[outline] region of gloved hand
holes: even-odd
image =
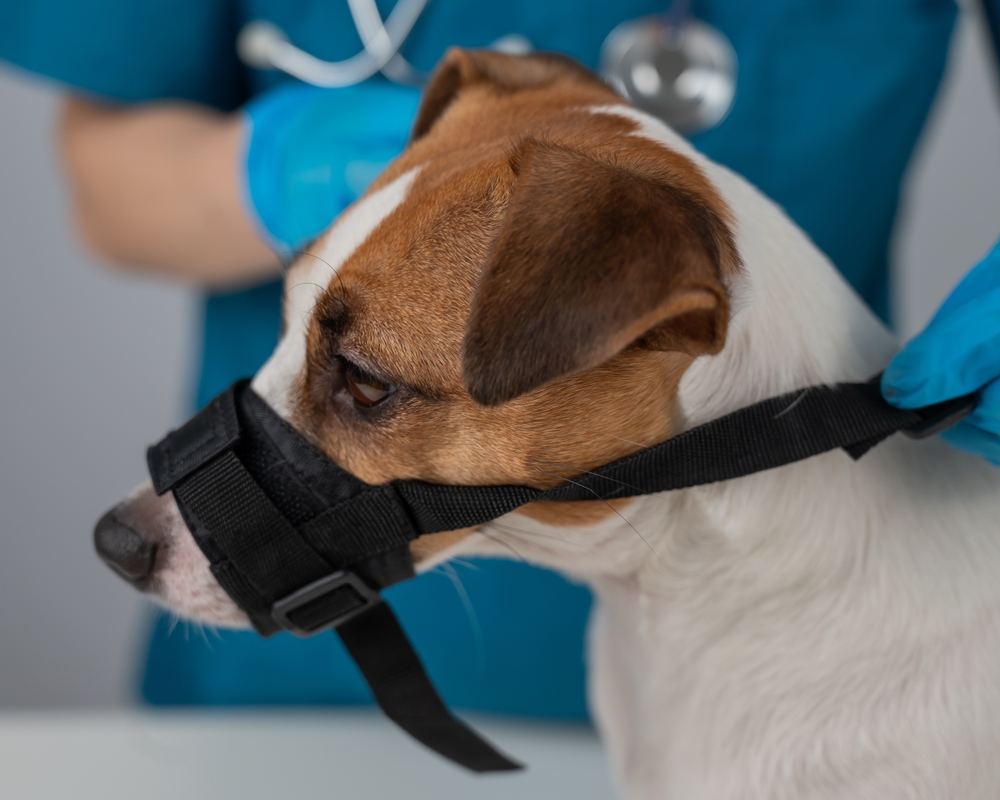
[[[295,250],[324,231],[345,207],[358,197],[393,158],[404,150],[419,101],[419,90],[376,80],[350,87],[325,89],[299,84],[284,85],[255,98],[244,108],[245,195],[251,213],[279,253]]]
[[[1000,242],[991,253],[965,277],[943,304],[925,330],[916,337],[891,361],[882,378],[882,394],[888,402],[899,408],[922,407],[978,391],[980,400],[975,411],[962,422],[941,435],[954,446],[975,453],[1000,466]]]

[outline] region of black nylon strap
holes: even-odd
[[[975,398],[961,398],[928,410],[902,411],[887,405],[874,383],[811,387],[747,407],[545,491],[523,486],[448,486],[407,480],[371,487],[330,461],[241,381],[148,452],[150,471],[158,494],[173,489],[185,520],[208,559],[220,584],[265,635],[284,627],[303,636],[334,625],[387,715],[426,746],[477,772],[520,768],[448,712],[391,610],[379,597],[377,590],[413,575],[408,543],[420,535],[481,525],[535,500],[565,501],[622,498],[674,490],[742,477],[843,447],[854,459],[894,432],[909,429],[925,436],[954,422],[973,408]],[[572,465],[553,465],[553,470],[572,469]]]
[[[212,566],[221,583],[229,592],[228,581],[244,579],[266,605],[334,572],[332,565],[315,552],[276,508],[232,451],[222,453],[176,485],[173,490],[182,508],[210,531],[214,542],[225,554],[225,561]],[[341,625],[337,630],[386,715],[425,746],[475,772],[516,770],[521,768],[449,713],[389,606],[381,601]],[[364,598],[346,584],[290,611],[288,617],[299,627],[307,630],[364,604]],[[358,519],[358,525],[370,532],[353,545],[359,559],[399,547],[399,537],[380,537],[367,521]],[[385,496],[393,490],[366,493],[376,513],[379,507],[393,507],[399,516],[398,504]],[[321,532],[325,522],[321,514],[313,528]]]
[[[391,484],[387,484],[363,492],[315,517],[301,526],[302,536],[334,564],[353,564],[365,558],[390,551],[406,545],[417,536]]]
[[[763,401],[700,426],[637,453],[587,473],[546,492],[522,486],[444,486],[415,481],[396,482],[396,489],[406,502],[420,534],[477,526],[535,500],[564,501],[622,498],[686,488],[742,477],[840,448],[846,449],[852,457],[859,458],[867,449],[893,433],[922,421],[919,412],[895,409],[884,402],[876,384],[841,384],[834,386],[812,387]]]
[[[276,508],[232,452],[225,452],[176,486],[174,492],[181,504],[205,526],[228,559],[267,602],[272,603],[298,589],[333,572],[334,567],[313,550]]]
[[[475,772],[519,770],[522,766],[505,756],[450,713],[428,677],[420,660],[390,607],[381,602],[337,628],[337,632],[368,683],[378,703],[389,718],[416,739],[438,753]]]
[[[150,449],[147,460],[152,481],[157,494],[163,494],[207,461],[234,446],[239,439],[240,432],[235,399],[238,392],[246,385],[246,381],[238,381],[225,391],[215,397],[202,409],[183,425]]]

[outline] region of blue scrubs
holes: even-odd
[[[888,318],[887,250],[902,177],[940,82],[957,11],[951,0],[693,0],[692,12],[726,32],[738,53],[740,68],[735,107],[722,125],[693,139],[700,150],[744,175],[788,210],[882,318]],[[229,110],[287,77],[245,69],[236,60],[233,41],[243,21],[260,18],[276,22],[299,47],[331,61],[352,56],[361,46],[344,0],[89,0],[84,4],[67,0],[0,0],[0,58],[80,88],[123,101],[181,97]],[[478,560],[451,565],[386,592],[447,701],[454,706],[509,713],[568,718],[585,718],[583,636],[591,599],[587,591],[545,571],[515,562]],[[184,635],[162,619],[153,632],[142,692],[154,704],[367,703],[371,698],[336,637],[259,639],[255,634],[221,633],[219,638]],[[467,0],[432,0],[402,50],[418,68],[429,69],[449,45],[481,47],[512,31],[526,35],[538,49],[562,50],[595,68],[601,42],[617,22],[663,10],[668,0],[546,0],[514,0],[489,4]],[[206,298],[199,405],[240,376],[253,373],[274,347],[279,327],[279,285],[271,285]],[[392,0],[378,0],[384,16]]]

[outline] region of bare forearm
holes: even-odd
[[[159,103],[131,108],[108,106],[75,97],[65,102],[61,131],[62,149],[73,192],[77,222],[82,236],[93,249],[116,264],[208,285],[236,285],[277,273],[278,260],[249,221],[243,206],[240,181],[240,124],[236,117],[191,104]]]

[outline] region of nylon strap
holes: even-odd
[[[877,384],[838,384],[804,389],[760,402],[695,428],[642,451],[589,472],[545,493],[525,486],[445,486],[416,481],[398,481],[395,488],[404,499],[421,534],[481,525],[532,501],[572,501],[622,498],[692,487],[738,478],[798,461],[842,447],[856,459],[887,436],[922,421],[919,411],[893,409],[882,398]],[[566,470],[568,465],[551,465],[550,471]]]
[[[896,431],[953,421],[974,406],[975,398],[963,398],[928,409],[904,412],[886,404],[876,383],[812,387],[757,403],[545,491],[523,486],[453,486],[401,480],[377,487],[365,484],[326,458],[243,383],[237,383],[180,429],[149,450],[150,473],[158,494],[173,489],[184,518],[208,559],[218,581],[265,635],[284,628],[306,634],[334,625],[387,716],[428,747],[475,772],[520,768],[449,713],[390,608],[379,598],[377,590],[413,575],[408,543],[419,535],[482,525],[532,501],[607,500],[681,489],[742,477],[843,447],[855,459]],[[572,465],[551,465],[551,472],[576,472]]]
[[[274,506],[232,451],[221,454],[174,489],[178,499],[210,531],[216,543],[262,598],[270,604],[298,589],[333,572],[336,568],[320,556]]]
[[[522,769],[521,765],[501,753],[451,714],[438,694],[391,608],[385,602],[381,602],[338,627],[337,631],[386,715],[409,734],[429,748],[475,772],[505,771]]]
[[[368,490],[326,511],[307,522],[301,528],[303,536],[317,548],[339,564],[352,564],[367,557],[405,546],[416,536],[392,485],[388,484]],[[344,531],[350,531],[349,537],[342,535]]]
[[[228,582],[245,577],[237,592],[251,592],[250,606],[268,612],[274,602],[335,571],[281,514],[233,452],[228,450],[212,459],[204,467],[185,478],[173,489],[189,523],[206,528],[225,557],[212,568],[224,589],[233,594]],[[494,748],[448,711],[390,607],[380,600],[336,629],[385,714],[414,738],[445,757],[475,772],[518,770],[523,767]],[[301,624],[308,625],[309,614],[339,616],[365,604],[364,598],[346,586],[297,610]],[[393,544],[395,540],[370,539],[366,542],[375,548]],[[311,526],[318,531],[324,528],[323,514]],[[360,557],[368,555],[362,538]],[[371,493],[373,498],[383,497],[384,493]]]

